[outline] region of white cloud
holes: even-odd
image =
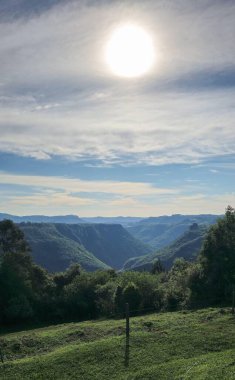
[[[142,217],[165,215],[170,215],[178,213],[185,214],[197,214],[202,213],[223,214],[227,205],[235,205],[235,193],[227,193],[220,195],[209,196],[201,194],[197,194],[190,196],[181,196],[177,194],[173,197],[166,195],[164,201],[156,195],[155,202],[153,198],[151,201],[140,199],[142,197],[120,196],[116,199],[110,200],[108,197],[101,200],[95,198],[82,198],[77,195],[72,195],[66,192],[59,192],[53,191],[49,193],[44,192],[40,193],[35,192],[33,195],[26,195],[2,194],[0,202],[1,212],[6,212],[19,215],[45,214],[50,215],[66,214],[71,213],[81,216],[92,216],[96,215],[111,216],[123,215],[124,216],[144,216]]]
[[[14,175],[0,172],[0,184],[16,185],[27,186],[37,188],[46,189],[61,190],[70,193],[79,193],[83,192],[92,193],[96,193],[113,194],[131,196],[153,195],[164,194],[175,194],[180,190],[156,187],[149,183],[137,182],[127,182],[103,180],[96,181],[94,180],[87,181],[78,179],[61,177],[45,176]]]
[[[137,95],[128,104],[128,94],[131,99],[131,90],[127,95],[123,92],[111,97],[109,101],[105,100],[97,105],[92,103],[76,111],[75,104],[72,109],[68,107],[42,108],[32,111],[19,108],[6,108],[0,111],[0,126],[1,134],[0,149],[4,151],[41,158],[46,158],[53,154],[77,158],[91,155],[101,159],[117,160],[126,155],[125,161],[142,162],[149,164],[162,164],[170,162],[199,162],[204,158],[218,155],[231,154],[235,151],[234,131],[233,122],[235,115],[235,111],[231,108],[233,96],[223,91],[212,94],[208,92],[200,95],[191,95],[189,99],[187,93],[176,94],[163,94],[157,99],[158,94],[150,95]]]
[[[219,172],[218,170],[214,169],[210,169],[210,172],[215,174]]]
[[[54,192],[50,194],[46,193],[42,193],[30,195],[16,196],[12,197],[10,201],[12,205],[28,207],[29,205],[33,206],[38,205],[36,206],[45,209],[49,207],[56,208],[56,207],[60,208],[62,205],[66,205],[67,208],[75,207],[92,205],[96,203],[94,200],[87,198],[82,198],[78,196],[73,196],[67,192],[61,193]]]
[[[206,88],[207,78],[216,71],[233,67],[235,60],[234,40],[235,30],[234,16],[235,4],[209,0],[196,2],[182,1],[178,4],[172,1],[120,2],[107,2],[103,5],[96,3],[88,6],[86,2],[67,2],[53,8],[37,17],[0,23],[0,68],[2,76],[0,90],[0,150],[47,160],[52,155],[62,155],[73,158],[86,157],[90,155],[109,162],[156,164],[189,162],[196,163],[207,157],[235,153],[234,126],[235,111],[233,99],[235,95],[233,87]],[[110,32],[118,24],[130,19],[145,26],[153,36],[159,56],[159,61],[151,75],[143,79],[128,81],[112,77],[104,61],[103,48]],[[199,73],[204,73],[202,78],[193,79]],[[182,91],[181,84],[190,81]]]
[[[44,214],[49,215],[73,213],[82,216],[92,216],[96,215],[113,216],[118,215],[129,216],[155,216],[165,214],[172,214],[177,213],[188,214],[209,213],[222,214],[228,204],[235,205],[235,194],[231,192],[225,192],[221,194],[212,194],[197,192],[197,188],[191,190],[187,193],[187,187],[179,189],[156,188],[151,183],[110,181],[87,181],[76,179],[57,177],[14,175],[0,172],[0,184],[2,185],[21,186],[24,191],[6,191],[1,192],[0,208],[2,212],[6,212],[20,215],[31,214]]]
[[[111,216],[118,215],[144,216],[148,217],[150,216],[169,215],[181,213],[182,214],[217,214],[219,215],[224,213],[225,209],[229,204],[233,206],[235,205],[235,193],[226,193],[219,195],[214,195],[198,194],[187,196],[176,195],[175,197],[166,197],[164,201],[160,200],[156,197],[155,201],[148,202],[140,199],[121,198],[116,201],[106,202],[102,203],[102,213],[96,205],[96,214],[100,211],[103,215],[107,215]],[[84,212],[94,216],[94,210],[87,210]]]

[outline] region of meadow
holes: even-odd
[[[235,379],[235,317],[228,308],[208,308],[195,311],[184,311],[161,313],[130,317],[130,334],[129,349],[126,348],[125,327],[125,318],[115,319],[69,323],[15,332],[1,332],[0,339],[4,363],[0,364],[0,379],[45,379],[50,380],[54,379],[105,380],[111,379],[130,380],[181,379],[230,380]]]

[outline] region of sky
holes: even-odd
[[[135,0],[116,1],[96,0],[0,0],[0,212],[22,215],[40,214],[49,215],[75,214],[81,216],[154,216],[179,213],[190,214],[210,213],[222,214],[228,204],[235,206],[235,51],[234,47],[235,29],[235,1],[231,0]],[[151,36],[156,57],[153,67],[146,75],[134,78],[124,78],[115,75],[105,61],[105,49],[112,33],[116,28],[127,23],[140,26]]]

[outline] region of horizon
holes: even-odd
[[[235,144],[234,131],[235,109],[235,51],[234,46],[235,24],[235,2],[214,0],[199,1],[147,0],[143,3],[139,1],[53,0],[47,1],[10,0],[0,3],[0,120],[0,208],[13,215],[61,215],[74,213],[85,218],[96,215],[134,217],[144,217],[178,214],[193,215],[206,214],[223,215],[228,204],[235,205]],[[134,59],[128,52],[134,46]]]
[[[156,215],[140,216],[142,215],[137,216],[133,216],[127,215],[128,216],[118,215],[111,216],[101,215],[97,215],[85,216],[74,214],[50,214],[52,215],[46,214],[20,214],[14,215],[16,214],[10,214],[6,212],[0,212],[0,217],[2,213],[10,216],[19,217],[70,217],[76,217],[81,219],[86,218],[133,218],[137,219],[139,218],[143,219],[154,218],[162,217],[183,216],[207,216],[205,215],[221,216],[225,214],[213,214],[209,213],[189,214],[184,214],[180,213],[174,214],[166,214]]]

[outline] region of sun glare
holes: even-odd
[[[106,61],[114,74],[119,76],[128,78],[141,76],[150,70],[154,62],[155,58],[153,42],[149,34],[141,27],[133,25],[125,25],[115,30],[111,36],[107,44],[105,54]]]

